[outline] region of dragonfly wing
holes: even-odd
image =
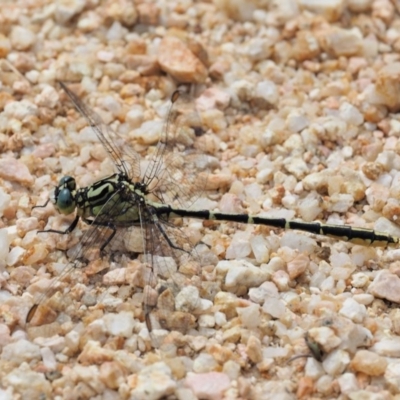
[[[158,328],[185,333],[195,326],[196,314],[201,309],[200,286],[201,262],[189,239],[181,229],[161,218],[152,218],[151,214],[146,216],[147,221],[144,225],[145,249],[143,260],[145,267],[145,280],[147,284],[144,289],[144,310],[146,323],[150,333]]]
[[[201,141],[197,139],[196,133],[200,131],[202,124],[199,112],[196,109],[193,99],[182,92],[178,91],[173,93],[171,107],[158,144],[149,164],[144,173],[143,180],[153,195],[161,202],[183,208],[189,208],[203,192],[206,187],[208,173],[204,167],[208,165],[204,147]]]
[[[93,277],[97,282],[108,269],[110,265],[105,255],[113,249],[113,242],[119,243],[119,238],[122,237],[126,230],[121,224],[121,203],[120,193],[116,192],[102,208],[96,218],[92,219],[90,226],[83,234],[78,244],[68,250],[68,257],[71,261],[67,264],[58,276],[54,278],[49,287],[41,294],[28,314],[27,319],[28,324],[35,317],[34,325],[41,325],[55,319],[58,313],[65,310],[68,305],[67,298],[59,294],[67,288],[71,288],[70,293],[74,290],[72,286],[78,283],[89,284],[88,277]],[[125,197],[125,208],[130,207],[136,207],[134,195]],[[81,289],[74,297],[78,298],[84,294]],[[41,311],[37,317],[37,311]]]
[[[79,113],[85,118],[89,125],[94,131],[108,153],[110,157],[119,171],[134,180],[138,180],[140,176],[140,157],[128,144],[107,125],[103,121],[99,115],[82,101],[67,85],[60,81],[59,83]]]

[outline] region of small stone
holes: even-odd
[[[92,340],[88,340],[78,358],[79,362],[85,365],[91,365],[95,364],[100,365],[105,362],[112,361],[114,356],[113,352],[109,349],[102,347],[99,342]],[[70,341],[66,341],[66,344],[69,345]]]
[[[390,273],[388,270],[380,270],[376,275],[374,280],[368,288],[368,292],[377,297],[389,300],[396,303],[400,303],[400,278],[395,274]]]
[[[50,349],[53,353],[58,353],[63,351],[65,347],[65,338],[57,334],[50,337],[45,338],[39,337],[35,339],[35,343],[42,347],[42,348],[46,347]]]
[[[223,110],[228,106],[230,101],[230,94],[216,87],[212,87],[207,89],[206,89],[196,101],[196,107],[201,111],[213,109],[217,108]]]
[[[138,3],[136,6],[139,16],[139,21],[141,24],[148,25],[157,25],[159,21],[159,17],[160,11],[156,4],[154,2],[154,4],[150,2],[151,3]]]
[[[102,19],[99,14],[97,14],[94,12],[88,12],[86,15],[81,17],[78,22],[77,27],[79,29],[83,31],[84,32],[90,32],[96,30],[94,29],[99,29],[103,21],[103,17]],[[67,17],[68,19],[68,14]]]
[[[0,35],[0,57],[2,58],[6,58],[9,53],[11,49],[11,44],[9,38],[1,34]],[[8,96],[8,93],[7,94]]]
[[[35,43],[36,39],[36,35],[29,29],[19,25],[13,25],[9,38],[10,37],[11,44],[14,49],[20,51],[26,51]]]
[[[278,271],[273,272],[271,279],[272,282],[277,286],[278,290],[282,292],[286,292],[289,288],[289,284],[290,280],[289,276],[287,272],[282,270],[278,270]]]
[[[124,382],[124,370],[118,362],[114,361],[105,362],[100,365],[100,378],[107,387],[111,389],[118,389]]]
[[[137,375],[137,382],[136,386],[131,393],[132,398],[139,400],[156,400],[173,394],[176,388],[176,382],[172,379],[170,367],[164,362],[158,362],[143,368]]]
[[[328,374],[332,376],[336,376],[344,372],[344,371],[350,362],[350,356],[346,351],[338,349],[339,350],[335,350],[328,354],[322,364],[324,369]]]
[[[382,104],[388,107],[393,112],[397,112],[400,108],[400,100],[397,94],[399,93],[400,85],[399,81],[400,77],[400,62],[395,62],[384,66],[378,71],[375,88],[370,92],[368,92],[368,100],[375,104]]]
[[[86,4],[86,0],[56,0],[55,15],[56,21],[61,24],[65,24],[78,14],[85,8]]]
[[[375,299],[376,298],[372,295],[367,293],[358,293],[360,294],[355,294],[352,298],[360,304],[362,304],[366,306],[370,305]]]
[[[299,0],[299,4],[300,8],[305,9],[312,12],[317,14],[322,15],[330,22],[336,21],[340,18],[346,7],[346,0],[326,0],[322,2],[313,0]]]
[[[32,157],[37,157],[43,159],[50,157],[56,152],[55,145],[52,143],[44,143],[46,144],[37,145],[32,153]],[[35,184],[38,184],[37,180]]]
[[[270,42],[264,38],[255,37],[250,39],[247,43],[246,49],[245,51],[250,60],[254,62],[267,59],[270,57],[272,51],[272,47]]]
[[[356,376],[352,373],[344,373],[343,375],[338,378],[338,381],[341,392],[345,395],[349,395],[351,393],[360,389],[359,386]]]
[[[354,198],[352,194],[340,193],[334,193],[330,198],[331,204],[329,208],[329,211],[334,212],[344,213],[346,212],[353,206],[354,202]]]
[[[309,122],[308,118],[303,115],[296,112],[289,114],[286,121],[287,122],[287,126],[291,133],[296,133],[300,132],[304,129],[309,125]],[[298,140],[299,144],[302,141]],[[286,144],[287,140],[285,143],[286,148]],[[298,137],[297,134],[296,137]]]
[[[344,316],[352,320],[356,323],[361,323],[367,315],[366,308],[363,304],[360,304],[353,299],[349,298],[344,301],[342,308],[339,310],[339,314]]]
[[[3,385],[8,388],[12,388],[14,392],[13,399],[17,393],[20,398],[29,399],[51,398],[52,396],[52,387],[50,382],[45,377],[43,373],[32,371],[30,366],[25,361],[23,363],[3,377]]]
[[[371,351],[373,351],[379,355],[387,357],[400,358],[400,337],[395,337],[391,338],[383,339],[377,342],[371,347]]]
[[[223,334],[223,340],[230,343],[236,343],[240,340],[242,332],[242,328],[238,326],[235,326],[231,328],[226,330]]]
[[[12,239],[10,237],[8,231],[8,229],[4,228],[0,230],[0,259],[5,260],[8,256],[10,243]]]
[[[10,329],[6,324],[2,323],[0,323],[0,348],[4,348],[3,347],[11,342]]]
[[[205,111],[202,114],[202,122],[204,126],[209,128],[215,132],[219,132],[227,128],[227,122],[224,114],[221,110],[215,109],[210,109]]]
[[[340,112],[340,117],[344,120],[349,124],[356,126],[360,125],[364,122],[364,118],[360,111],[355,107],[351,104],[346,102],[342,104],[341,104],[339,112]]]
[[[374,0],[348,0],[348,6],[349,10],[355,13],[360,13],[369,11],[372,5],[373,1]]]
[[[49,370],[53,370],[56,369],[57,363],[54,353],[52,352],[50,348],[46,347],[44,347],[40,349],[41,353],[41,354],[44,366]]]
[[[236,379],[234,380],[240,379],[241,373],[241,367],[239,363],[232,360],[229,360],[224,363],[222,372],[228,375],[228,377],[232,380]]]
[[[298,255],[292,260],[287,263],[287,268],[290,279],[295,279],[305,272],[307,269],[309,265],[310,261],[308,257],[304,254],[302,253]]]
[[[286,311],[286,309],[285,305],[282,300],[272,297],[267,299],[266,300],[262,308],[264,312],[270,315],[274,318],[279,318],[283,317]]]
[[[9,361],[18,365],[24,362],[29,362],[33,360],[41,358],[40,347],[24,339],[20,339],[12,343],[5,345],[2,351],[1,359]]]
[[[6,258],[6,264],[9,266],[13,266],[17,264],[23,257],[26,251],[25,249],[19,246],[15,246],[17,247],[13,247],[9,253]],[[33,278],[33,275],[30,277]]]
[[[159,74],[160,67],[158,61],[156,57],[142,54],[133,54],[126,56],[126,65],[129,69],[134,70],[140,73],[141,75],[146,76],[156,75]]]
[[[216,369],[218,365],[218,364],[213,356],[209,354],[205,353],[200,353],[196,358],[193,363],[193,371],[196,373],[203,373],[210,372]]]
[[[121,23],[117,21],[114,21],[112,25],[109,28],[107,32],[106,37],[109,41],[119,40],[123,40],[124,37],[128,34],[128,30],[124,27],[123,27]],[[116,64],[110,64],[105,66],[106,70],[109,66],[116,67],[121,70],[121,74],[124,69],[122,65]]]
[[[16,182],[27,186],[31,186],[33,184],[34,180],[29,170],[25,164],[20,161],[13,158],[5,158],[0,160],[0,177],[4,179],[12,182]]]
[[[249,290],[249,297],[252,302],[256,303],[261,304],[269,298],[272,297],[278,298],[279,294],[277,286],[272,282],[266,281],[261,286],[257,288],[253,288]]]
[[[368,375],[373,376],[378,376],[383,375],[385,371],[388,364],[385,358],[371,351],[365,350],[358,350],[353,359],[350,365],[352,369],[358,372],[362,372]]]
[[[306,377],[301,377],[299,380],[297,389],[296,393],[296,397],[300,399],[303,398],[308,398],[314,391],[314,384],[313,380],[309,377],[304,376]]]
[[[26,100],[22,100],[20,101],[15,101],[9,102],[5,105],[4,109],[4,113],[9,117],[14,118],[21,121],[28,117],[33,116],[38,116],[38,107],[30,101]]]
[[[357,288],[361,288],[367,285],[369,281],[369,276],[361,272],[360,273],[356,273],[352,275],[352,279],[351,282],[352,286]]]
[[[261,362],[263,358],[262,349],[261,343],[259,339],[253,335],[251,335],[248,340],[246,348],[246,351],[249,358],[253,363],[257,363]]]
[[[28,249],[24,254],[23,258],[23,262],[28,265],[34,265],[39,263],[43,261],[47,256],[49,252],[47,248],[46,243],[42,242],[43,243],[38,243],[28,248]]]
[[[145,121],[139,128],[135,129],[132,133],[132,138],[138,140],[142,144],[147,146],[152,145],[158,143],[163,126],[163,121],[154,120],[156,121]]]
[[[384,170],[382,165],[374,162],[366,162],[362,167],[362,171],[367,178],[371,180],[377,180],[379,176],[383,173],[383,169]],[[398,190],[397,186],[396,189]]]
[[[208,328],[213,328],[215,325],[215,318],[213,315],[209,315],[205,314],[206,315],[200,315],[198,319],[198,323],[199,327]]]
[[[321,42],[324,49],[328,52],[336,56],[336,57],[345,56],[347,57],[361,55],[363,50],[363,45],[361,32],[356,28],[351,30],[345,29],[333,28],[323,33]]]
[[[95,365],[84,366],[76,363],[73,368],[73,372],[76,377],[75,379],[85,388],[89,389],[88,394],[82,396],[86,397],[90,392],[92,397],[95,393],[101,393],[105,391],[105,386],[100,379],[99,374],[99,366]],[[81,397],[82,394],[78,395],[75,392],[75,396],[72,397]],[[79,388],[79,385],[76,386]]]
[[[210,65],[209,70],[209,75],[214,79],[219,80],[223,79],[224,75],[228,72],[230,68],[230,63],[223,59],[217,59],[214,63]]]
[[[229,291],[239,294],[242,290],[242,287],[246,288],[246,290],[251,287],[256,287],[260,285],[267,280],[268,274],[264,271],[248,262],[244,261],[239,261],[234,260],[230,261],[220,261],[217,265],[216,269],[217,273],[227,269],[227,271],[225,278],[225,284]]]
[[[319,327],[315,328],[311,328],[308,332],[309,337],[313,339],[317,343],[321,346],[324,352],[328,353],[340,345],[342,341],[339,337],[335,335],[335,333],[332,328],[326,327]]]
[[[258,83],[257,83],[254,94],[254,98],[260,100],[264,101],[267,104],[273,106],[277,105],[279,98],[279,92],[277,87],[275,83],[271,81],[267,80],[266,80]]]
[[[27,232],[38,228],[39,224],[38,219],[35,217],[30,217],[28,218],[19,218],[16,222],[17,232],[20,237],[24,237]]]
[[[398,362],[391,362],[387,365],[384,377],[389,386],[392,390],[397,391],[400,386],[400,362],[396,361]]]
[[[138,13],[135,7],[134,3],[128,0],[117,0],[119,1],[114,1],[106,3],[106,7],[105,12],[108,17],[120,22],[126,26],[129,27],[133,26],[138,20]]]
[[[57,91],[51,86],[46,85],[43,89],[41,93],[35,97],[35,104],[41,107],[46,107],[51,109],[55,107],[55,106],[59,104],[59,96]]]
[[[314,380],[316,380],[326,373],[325,372],[322,367],[321,363],[316,360],[316,359],[312,357],[308,357],[307,360],[305,368],[305,375],[308,376]]]
[[[263,350],[263,363],[270,365],[270,361],[267,359],[282,358],[287,357],[289,353],[289,349],[282,347],[274,347],[268,346],[270,347],[264,347]]]
[[[191,389],[197,398],[200,398],[206,400],[218,400],[223,398],[224,392],[228,390],[230,386],[230,381],[229,377],[225,373],[215,372],[208,372],[210,373],[198,374],[189,373],[185,381],[185,385]]]
[[[144,116],[143,109],[140,107],[134,107],[127,113],[125,118],[128,123],[132,128],[136,128],[140,126],[143,122]]]
[[[251,0],[247,2],[233,1],[216,1],[215,4],[217,8],[223,11],[230,18],[236,21],[244,22],[253,20],[253,14],[257,9],[258,2],[254,0]]]
[[[255,329],[259,325],[260,317],[260,306],[257,304],[251,304],[247,307],[243,307],[243,308],[238,307],[237,312],[241,320],[243,327],[250,329]]]
[[[296,33],[296,39],[295,44],[293,47],[293,57],[297,60],[302,62],[303,61],[312,59],[318,56],[321,50],[319,45],[318,38],[311,32],[307,30],[301,31],[301,30]]]
[[[170,36],[166,36],[162,40],[159,46],[158,61],[162,70],[168,73],[178,81],[184,83],[203,83],[207,76],[207,71],[205,67],[201,62],[180,39]]]
[[[133,317],[133,312],[122,311],[117,314],[112,313],[106,314],[103,318],[105,325],[106,329],[110,335],[120,336],[128,338],[132,335],[133,328],[135,324],[135,321]]]
[[[175,306],[177,311],[188,312],[192,312],[199,307],[200,299],[199,294],[199,290],[194,286],[186,286],[176,295],[175,302]]]
[[[390,24],[392,21],[395,15],[395,4],[397,4],[397,11],[398,9],[398,5],[397,3],[393,4],[389,1],[387,0],[377,0],[379,1],[374,1],[372,5],[372,14],[374,18],[378,18],[382,20],[385,24]]]
[[[110,51],[109,51],[102,50],[98,51],[96,55],[98,60],[104,62],[109,62],[113,61],[115,55],[114,53]]]

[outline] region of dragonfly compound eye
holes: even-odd
[[[75,199],[70,189],[71,188],[64,188],[60,190],[56,199],[56,207],[58,208],[59,212],[66,215],[70,214],[75,210],[76,206]]]
[[[63,188],[67,188],[71,191],[75,190],[76,188],[76,182],[74,178],[70,176],[65,176],[60,179],[58,187],[61,189]]]

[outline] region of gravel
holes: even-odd
[[[400,149],[400,8],[394,0],[332,0],[236,1],[134,2],[127,0],[92,2],[85,0],[27,2],[22,0],[1,5],[0,63],[0,214],[0,398],[115,399],[276,399],[311,398],[388,399],[400,397],[400,287],[399,250],[357,245],[311,234],[212,221],[181,221],[190,242],[202,242],[197,251],[205,261],[202,269],[196,263],[180,266],[165,258],[166,278],[182,277],[176,304],[168,289],[159,297],[176,311],[164,320],[166,329],[147,330],[142,304],[146,271],[136,257],[112,258],[107,262],[94,253],[87,268],[72,268],[57,282],[72,249],[88,227],[81,224],[69,235],[39,233],[43,228],[65,229],[73,220],[43,206],[64,173],[75,177],[81,188],[113,172],[113,166],[92,131],[67,102],[56,80],[64,81],[143,157],[150,154],[161,133],[170,95],[181,84],[191,84],[205,132],[196,139],[207,154],[198,169],[214,168],[197,206],[227,212],[247,212],[273,218],[292,218],[369,228],[399,236]],[[47,308],[39,311],[39,321],[26,324],[27,311],[51,284],[56,292]],[[139,227],[124,244],[133,254],[142,252]],[[321,350],[321,362],[311,356],[309,343]],[[290,361],[295,355],[310,355]]]

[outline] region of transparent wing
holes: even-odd
[[[182,92],[176,90],[171,98],[171,107],[158,144],[149,164],[144,173],[143,180],[151,192],[160,202],[184,208],[189,208],[203,192],[206,186],[208,173],[202,169],[206,164],[204,150],[196,139],[196,135],[201,131],[202,124],[200,116],[196,109],[193,99]]]
[[[185,333],[191,328],[195,326],[196,314],[200,309],[199,287],[200,283],[201,263],[196,251],[192,247],[189,239],[182,230],[162,218],[153,218],[151,210],[147,209],[144,213],[144,227],[145,249],[142,259],[145,269],[145,281],[143,305],[145,321],[150,334],[156,329],[175,330]],[[192,288],[192,292],[198,293],[186,299],[182,288]]]
[[[50,285],[44,292],[35,302],[27,317],[28,324],[32,321],[33,325],[41,325],[54,321],[58,313],[62,311],[68,306],[69,302],[66,301],[66,297],[60,297],[60,292],[64,292],[68,286],[72,291],[71,284],[82,283],[87,283],[87,276],[97,276],[96,282],[100,280],[102,273],[107,272],[109,265],[106,255],[117,248],[122,249],[120,243],[127,229],[120,226],[121,211],[120,194],[116,192],[103,207],[99,214],[93,221],[90,227],[85,231],[78,244],[68,251],[70,261],[58,276],[54,278]],[[124,210],[128,207],[137,207],[135,195],[133,193],[130,198],[124,198]],[[75,281],[73,277],[75,271],[78,277]],[[82,272],[82,267],[86,267],[84,275]],[[116,243],[113,248],[114,241]]]
[[[94,131],[106,150],[119,171],[134,180],[138,180],[140,177],[140,157],[135,151],[131,149],[129,145],[109,127],[103,122],[100,116],[89,107],[83,103],[75,93],[66,86],[63,82],[59,81],[59,83],[72,102],[79,113],[83,116]]]

